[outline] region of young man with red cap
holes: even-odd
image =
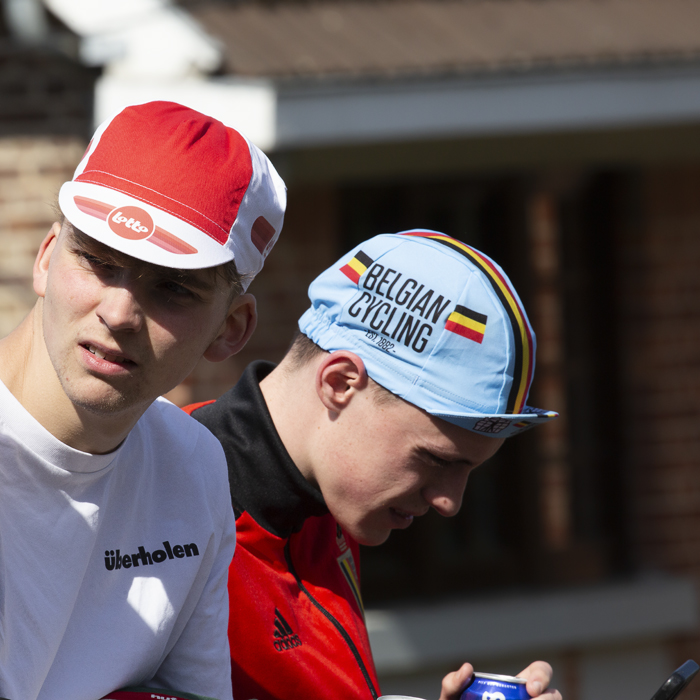
[[[16,700],[95,700],[123,686],[146,685],[228,700],[232,697],[227,637],[226,573],[234,552],[235,534],[223,451],[210,433],[160,396],[180,382],[202,356],[219,362],[243,347],[255,326],[255,300],[244,292],[280,233],[286,198],[284,185],[265,156],[237,131],[212,118],[173,103],[157,102],[128,107],[98,128],[72,180],[60,189],[61,221],[54,224],[38,250],[33,273],[37,302],[23,322],[0,343],[0,696]]]
[[[516,292],[501,268],[477,250],[438,232],[416,230],[378,236],[361,244],[318,277],[309,288],[311,306],[299,321],[300,334],[278,367],[259,361],[248,368],[238,384],[216,401],[187,409],[220,439],[227,457],[239,542],[229,577],[232,677],[236,700],[327,700],[371,700],[380,694],[365,625],[359,583],[359,545],[380,545],[394,529],[405,528],[431,508],[448,518],[458,512],[470,472],[494,454],[506,438],[556,417],[556,413],[526,406],[534,369],[535,337]],[[537,661],[522,672],[530,695],[560,700],[559,692],[547,689],[553,672],[547,663]],[[474,672],[466,664],[443,679],[441,700],[457,700]]]

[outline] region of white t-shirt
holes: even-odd
[[[235,548],[235,522],[231,505],[225,458],[220,444],[205,428],[163,398],[149,408],[117,451],[104,455],[92,455],[69,448],[41,427],[0,381],[0,696],[15,700],[95,700],[122,686],[141,685],[169,688],[226,700],[231,700],[230,661],[227,634],[228,607],[227,572]]]

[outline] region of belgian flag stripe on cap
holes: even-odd
[[[457,305],[455,309],[448,318],[445,327],[448,330],[478,343],[483,341],[486,326],[487,316],[463,306]]]
[[[515,294],[492,261],[462,242],[443,234],[427,230],[425,231],[413,231],[402,234],[406,236],[426,238],[442,243],[465,256],[485,274],[507,313],[512,326],[515,343],[515,357],[513,383],[507,402],[506,413],[520,414],[525,404],[533,375],[533,342],[531,330]]]
[[[358,251],[354,257],[345,265],[340,270],[350,279],[357,284],[364,273],[373,262],[372,259],[361,251]]]

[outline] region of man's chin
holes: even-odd
[[[92,415],[97,416],[114,416],[139,409],[143,403],[143,411],[151,402],[145,402],[138,397],[114,391],[114,392],[95,394],[79,394],[76,392],[67,393],[68,397],[76,408]]]
[[[377,546],[382,544],[387,541],[391,533],[390,529],[385,531],[381,531],[369,533],[359,533],[356,535],[350,534],[360,545],[367,546]]]

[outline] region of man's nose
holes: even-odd
[[[133,283],[124,282],[103,287],[102,297],[96,309],[97,314],[104,324],[112,331],[140,331],[144,321],[144,312]]]
[[[457,514],[460,510],[470,471],[470,468],[459,468],[451,466],[445,468],[443,474],[437,477],[423,489],[423,497],[439,514],[445,517],[451,517]]]

